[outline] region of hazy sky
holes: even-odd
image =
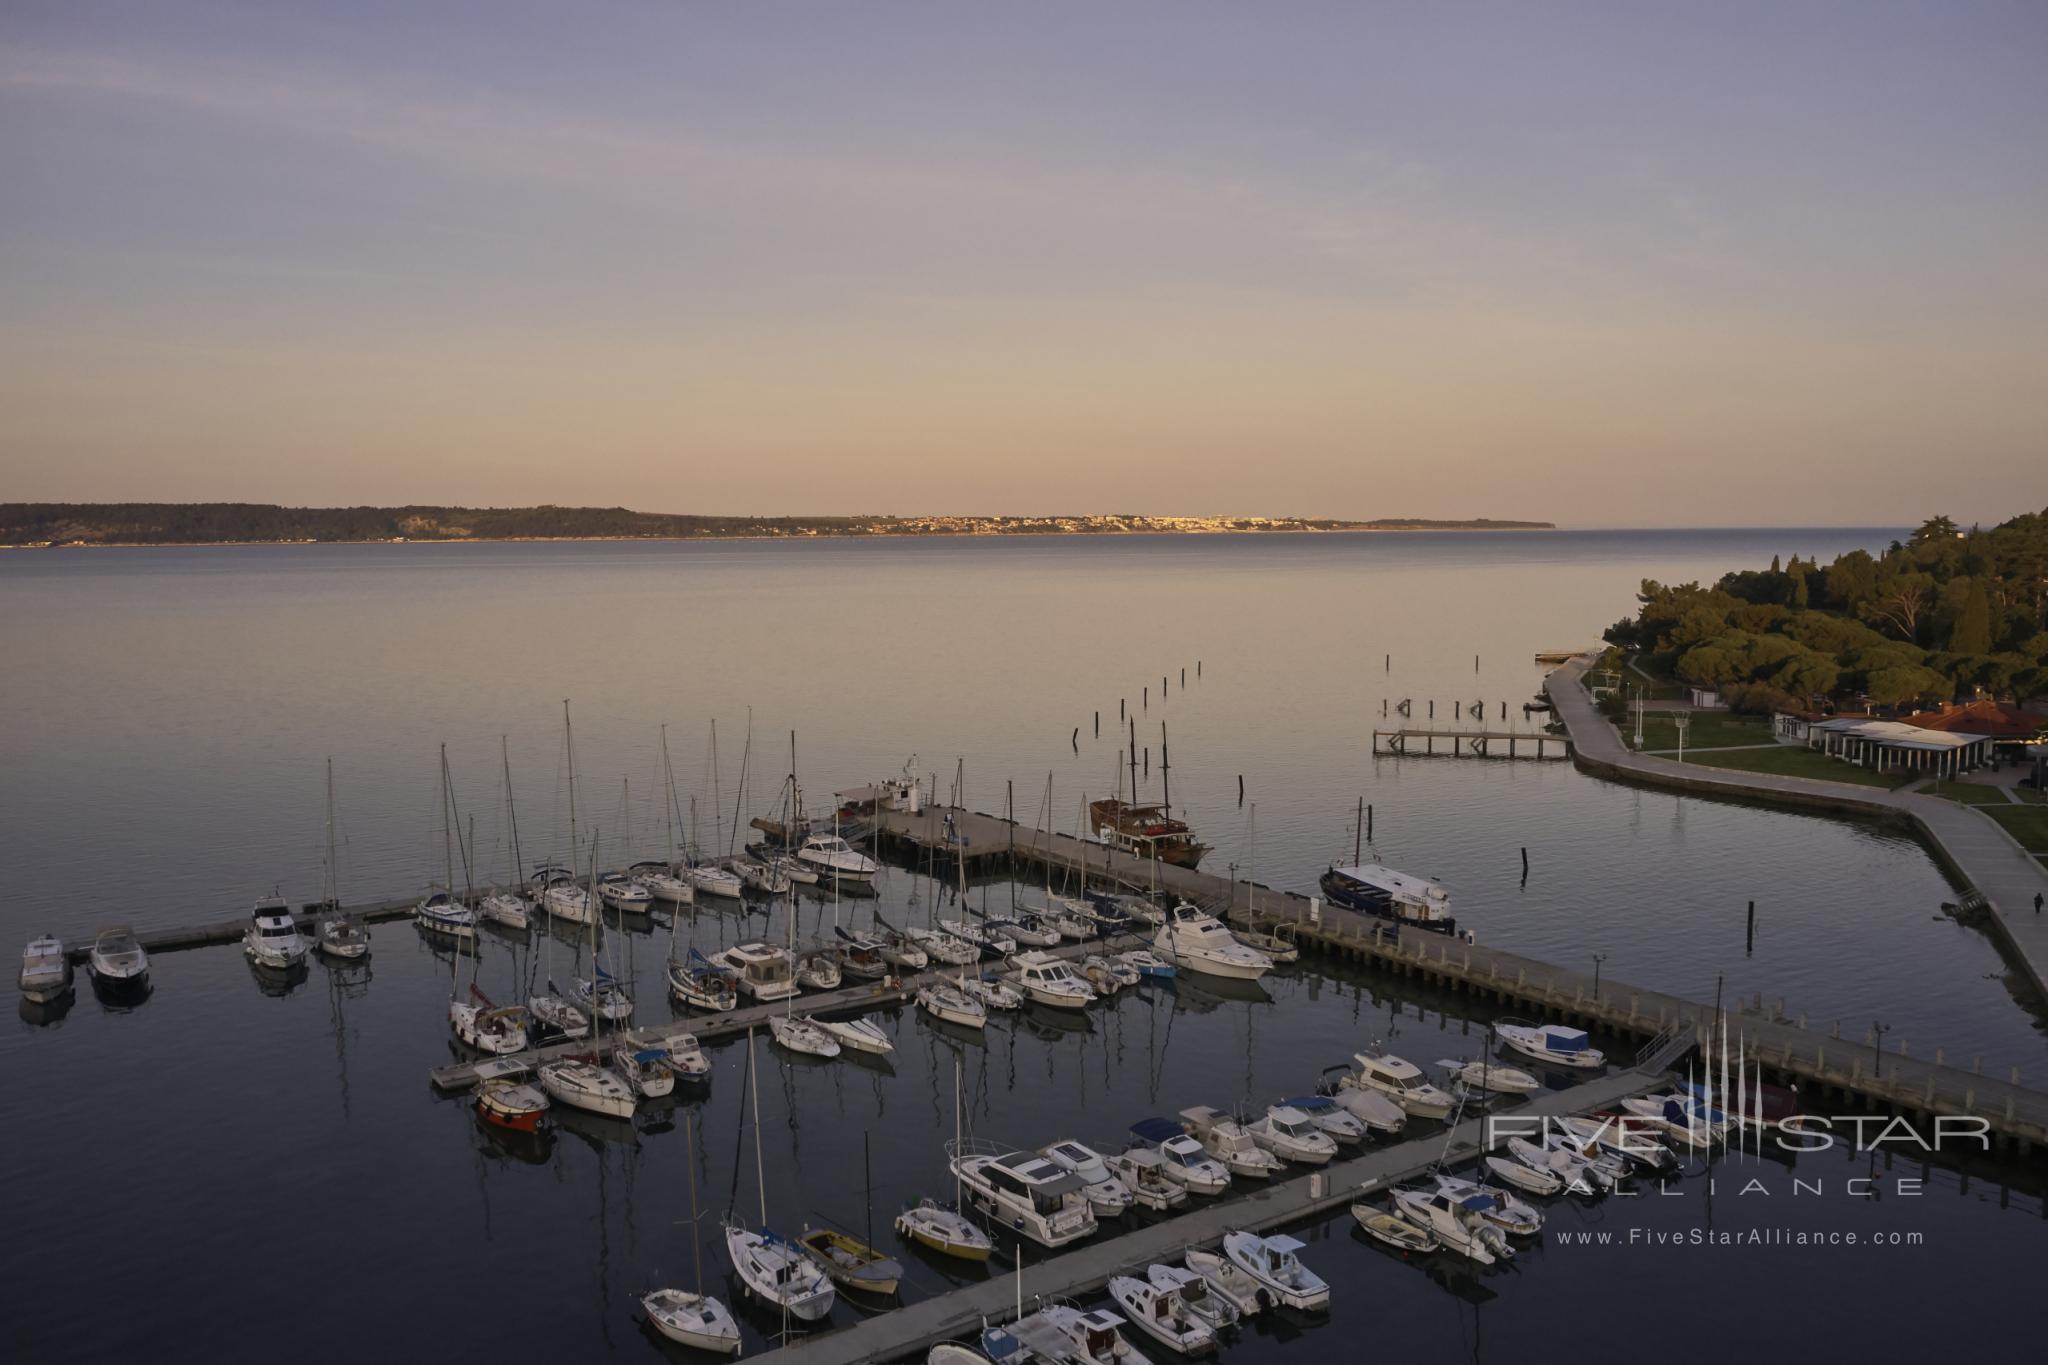
[[[1103,511],[1544,517],[1571,524],[1902,524],[1932,509],[1986,521],[2048,502],[2048,4],[1387,4],[387,3],[0,1],[0,499],[623,504],[654,511]]]

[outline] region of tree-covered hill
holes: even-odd
[[[1712,587],[1642,583],[1639,613],[1608,629],[1609,642],[1644,654],[1685,681],[1720,686],[1738,710],[1801,709],[1838,694],[1866,695],[1879,706],[1980,695],[2023,699],[2048,695],[2048,511],[2018,516],[1991,529],[1963,528],[1938,515],[1878,556],[1856,550],[1824,566],[1797,558],[1762,570],[1729,573]]]

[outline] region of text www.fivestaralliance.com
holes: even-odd
[[[1695,1227],[1681,1230],[1630,1229],[1624,1232],[1580,1230],[1553,1232],[1553,1245],[1574,1247],[1915,1247],[1923,1245],[1925,1238],[1922,1232],[1887,1231],[1871,1233],[1848,1231],[1820,1231],[1774,1228],[1716,1229]]]

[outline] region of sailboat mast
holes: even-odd
[[[1126,755],[1130,768],[1130,800],[1133,805],[1137,804],[1139,799],[1138,776],[1138,751],[1135,738],[1135,717],[1129,721],[1129,747]]]
[[[506,792],[511,845],[511,867],[507,891],[516,896],[519,883],[519,873],[522,862],[516,816],[516,806],[509,769],[509,754],[507,737],[501,734],[501,756]]]
[[[1171,813],[1169,767],[1167,744],[1167,731],[1166,722],[1161,721],[1162,774],[1162,813],[1169,818]]]
[[[452,796],[452,786],[446,754],[446,747],[444,742],[440,747],[441,774],[444,792],[444,829],[445,887],[452,899],[453,893],[453,830],[454,810]]]
[[[571,848],[569,852],[569,861],[572,875],[575,867],[578,837],[576,805],[576,787],[572,723],[570,719],[569,700],[563,699],[569,792],[569,817],[571,837]]]
[[[758,1092],[758,1075],[753,1063],[753,1031],[750,1027],[748,1035],[749,1082],[757,1165],[757,1187],[760,1203],[760,1226],[765,1229],[767,1225],[765,1198],[765,1169],[763,1160],[759,1121]]]
[[[1362,795],[1358,799],[1354,835],[1354,865],[1362,865],[1362,839],[1364,827],[1364,805]]]
[[[332,760],[330,755],[326,761],[326,861],[323,892],[323,899],[335,910],[339,910],[338,879],[336,856]]]
[[[660,729],[663,768],[665,837],[667,842],[669,871],[673,873],[675,861],[675,792],[666,736],[665,722]]]
[[[591,987],[591,1019],[595,1049],[602,1057],[602,1025],[603,1019],[601,981],[598,971],[598,924],[601,917],[597,899],[597,857],[600,828],[593,826],[589,899],[585,907],[590,911]]]
[[[686,1113],[686,1151],[688,1163],[693,1255],[695,1270],[695,1291],[702,1297],[702,1272],[701,1244],[698,1233],[699,1210],[695,1177],[696,1167],[694,1140],[694,1115]]]

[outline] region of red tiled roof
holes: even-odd
[[[1993,701],[1975,701],[1945,707],[1940,710],[1917,712],[1900,716],[1903,721],[1924,729],[1948,732],[1965,732],[1997,738],[2033,738],[2044,728],[2042,719],[2022,711],[2016,707]]]

